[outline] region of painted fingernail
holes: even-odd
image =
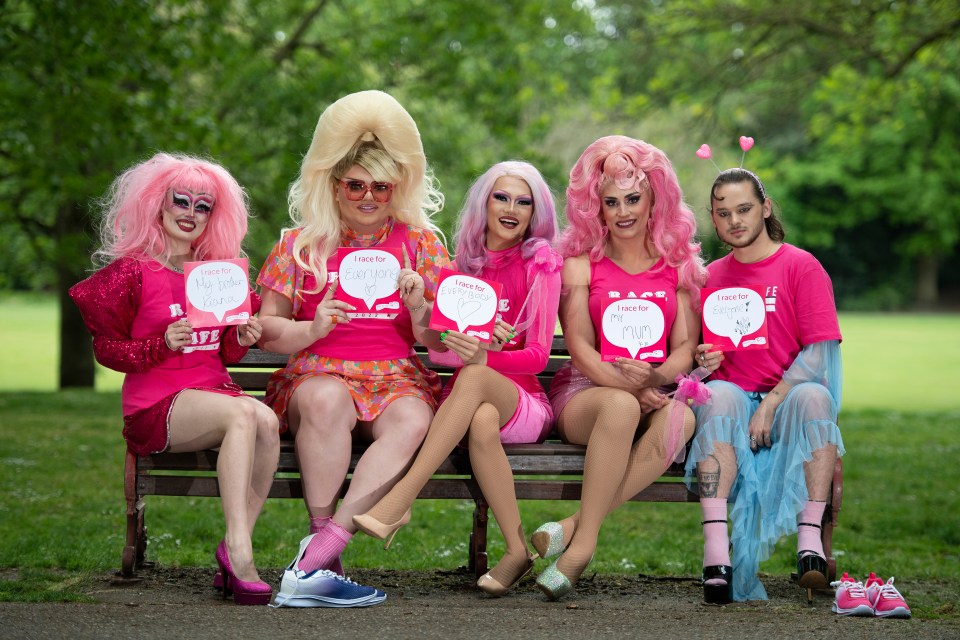
[[[447,334],[449,332],[445,331],[440,334],[440,338],[441,342],[445,341]]]

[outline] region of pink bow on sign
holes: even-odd
[[[702,159],[710,159],[712,154],[711,149],[708,144],[702,144],[696,152],[696,156]]]
[[[740,146],[744,153],[748,151],[753,147],[754,143],[754,139],[752,137],[742,136],[739,139]]]
[[[702,381],[706,377],[710,375],[708,371],[703,367],[699,367],[688,375],[679,374],[676,379],[677,385],[677,389],[675,393],[675,398],[679,401],[687,403],[690,407],[704,404],[709,401],[711,395],[710,391]]]

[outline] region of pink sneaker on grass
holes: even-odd
[[[906,618],[911,618],[911,612],[904,598],[895,587],[893,576],[885,583],[871,571],[866,584],[867,596],[872,605],[875,617]]]
[[[845,572],[839,580],[830,584],[836,588],[836,596],[831,610],[840,615],[847,616],[874,617],[874,609],[862,582],[856,581]]]

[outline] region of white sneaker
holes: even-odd
[[[329,607],[340,608],[373,606],[386,600],[386,593],[373,588],[361,585],[333,571],[322,569],[306,572],[299,569],[299,562],[310,542],[316,534],[311,534],[302,539],[296,556],[284,571],[281,579],[280,588],[271,607]]]
[[[327,607],[340,608],[373,606],[386,600],[386,593],[374,588],[358,584],[329,570],[318,570],[308,573],[295,569],[286,569],[283,574],[278,592],[271,607]]]

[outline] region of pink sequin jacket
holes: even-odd
[[[68,293],[79,308],[85,324],[93,337],[93,348],[96,359],[102,365],[126,374],[123,395],[125,415],[146,407],[174,392],[187,388],[214,386],[231,381],[224,365],[239,362],[249,349],[239,344],[237,326],[194,331],[211,342],[211,348],[175,351],[166,346],[163,331],[176,317],[153,317],[144,331],[144,316],[150,307],[185,309],[182,275],[171,271],[153,260],[145,262],[130,258],[120,258],[72,287]],[[169,279],[171,286],[160,291],[156,286],[144,288],[144,279],[152,283]],[[251,292],[253,312],[259,309],[259,296]]]

